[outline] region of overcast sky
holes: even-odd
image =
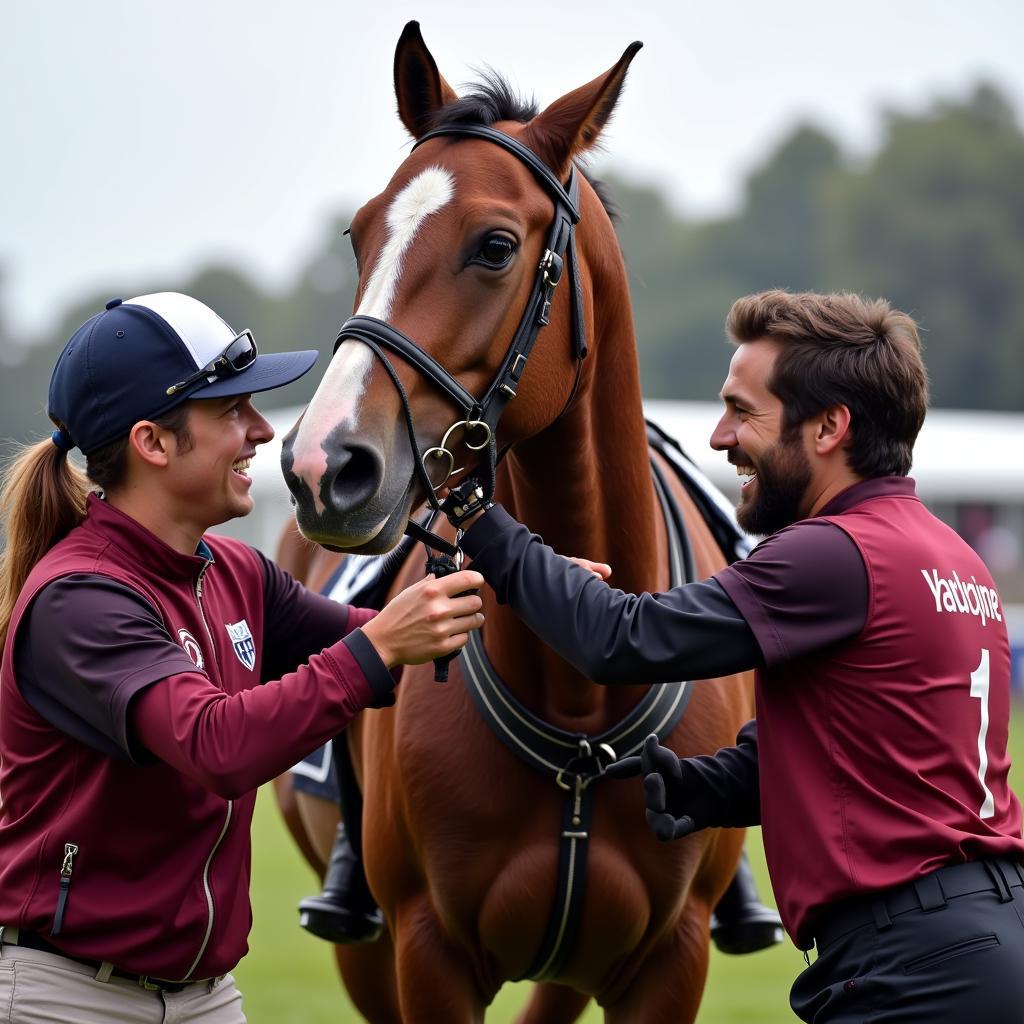
[[[406,136],[394,112],[391,71],[395,43],[405,22],[416,17],[442,72],[454,86],[472,79],[473,68],[490,63],[544,105],[611,66],[632,39],[643,40],[600,161],[638,180],[662,182],[678,208],[699,216],[730,208],[745,174],[798,119],[811,118],[857,152],[867,152],[877,139],[881,107],[921,110],[934,95],[959,96],[980,76],[996,81],[1024,111],[1023,14],[1019,0],[783,0],[778,1],[510,0],[489,3],[322,0],[38,0],[5,5],[0,81],[3,151],[0,169],[0,307],[18,332],[45,330],[64,304],[102,285],[116,294],[138,282],[172,281],[207,260],[230,258],[268,284],[282,286],[315,246],[329,216],[379,192],[406,151]]]

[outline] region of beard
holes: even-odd
[[[755,467],[757,473],[755,481],[747,486],[753,491],[751,496],[742,495],[737,508],[737,521],[744,530],[754,535],[765,536],[772,534],[803,518],[801,506],[812,477],[811,465],[800,438],[780,440],[760,456]]]

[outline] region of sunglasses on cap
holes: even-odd
[[[166,395],[170,396],[207,377],[222,378],[231,376],[243,371],[255,362],[258,352],[254,337],[248,328],[238,334],[221,353],[206,365],[187,378],[167,388]]]

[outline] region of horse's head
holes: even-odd
[[[415,22],[406,25],[395,54],[395,84],[400,118],[417,142],[384,191],[358,211],[350,229],[359,271],[355,316],[344,324],[335,354],[305,414],[284,441],[282,463],[302,531],[314,541],[367,554],[391,549],[401,535],[408,516],[444,479],[475,463],[492,432],[500,448],[540,432],[561,414],[579,383],[580,362],[590,339],[581,319],[593,300],[584,244],[577,253],[571,229],[578,216],[576,190],[584,219],[608,221],[595,194],[573,169],[573,159],[594,145],[618,98],[627,69],[640,44],[631,45],[612,69],[537,113],[517,102],[496,77],[480,92],[461,100],[440,74]]]

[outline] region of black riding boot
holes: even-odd
[[[782,942],[784,936],[781,920],[777,912],[760,902],[745,849],[733,878],[717,905],[711,919],[711,936],[717,948],[724,953],[738,955],[754,952]]]
[[[383,917],[368,888],[361,860],[356,854],[347,836],[344,823],[339,823],[321,894],[303,899],[299,905],[301,926],[312,934],[336,944],[352,944],[376,941],[383,928]]]
[[[361,838],[362,800],[349,755],[347,741],[344,734],[334,740],[332,746],[333,763],[339,790],[339,801],[343,820],[339,823],[320,894],[302,900],[299,905],[300,925],[313,934],[335,944],[353,944],[371,942],[379,938],[383,929],[383,916],[368,887],[363,867]]]

